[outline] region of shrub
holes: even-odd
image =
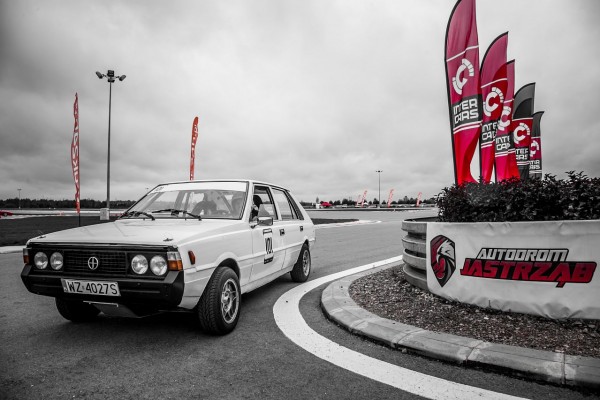
[[[534,179],[526,181],[521,181],[517,179],[506,180],[498,183],[468,183],[444,188],[437,198],[437,205],[439,209],[438,221],[447,222],[488,222],[521,221],[578,220],[600,219],[600,178],[589,178],[581,172],[577,173],[570,171],[566,180],[560,180],[551,175],[547,175],[542,179]]]

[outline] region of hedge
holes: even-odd
[[[600,219],[600,178],[589,178],[581,172],[577,173],[570,171],[567,179],[561,180],[552,175],[547,175],[542,179],[531,179],[527,181],[521,181],[517,179],[506,180],[498,183],[468,183],[444,188],[437,198],[437,205],[439,209],[438,219],[442,222],[492,222],[517,221],[583,220]]]

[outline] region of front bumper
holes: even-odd
[[[94,281],[102,281],[117,282],[121,296],[111,296],[65,293],[61,279],[69,279],[90,280],[89,276],[80,276],[73,274],[40,273],[40,271],[33,272],[33,267],[27,263],[22,270],[21,277],[23,282],[29,291],[36,294],[71,300],[102,303],[114,303],[124,305],[134,309],[170,310],[178,307],[181,302],[184,290],[184,271],[169,271],[164,279],[159,280],[135,278],[119,276],[93,278]]]

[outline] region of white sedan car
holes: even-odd
[[[207,180],[162,184],[154,188],[124,213],[117,221],[67,230],[40,236],[29,240],[23,254],[25,266],[21,275],[26,288],[33,293],[54,297],[58,310],[63,317],[74,322],[87,321],[96,317],[101,311],[108,315],[141,316],[163,311],[187,310],[195,313],[204,331],[215,334],[226,334],[234,329],[240,316],[241,295],[259,287],[289,272],[293,281],[305,282],[311,271],[311,250],[315,243],[315,229],[310,217],[288,190],[276,185],[248,180]]]

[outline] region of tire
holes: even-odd
[[[97,308],[90,304],[74,300],[67,300],[56,298],[56,306],[61,316],[73,322],[88,322],[94,320],[100,312]]]
[[[203,331],[209,334],[218,335],[224,335],[230,333],[236,326],[240,316],[241,300],[241,292],[238,278],[234,271],[228,267],[220,267],[215,270],[204,291],[197,306],[197,314],[200,325]]]
[[[304,244],[301,249],[298,260],[294,266],[292,271],[290,272],[292,280],[295,282],[305,282],[308,278],[310,274],[311,270],[311,258],[309,248],[307,244]]]

